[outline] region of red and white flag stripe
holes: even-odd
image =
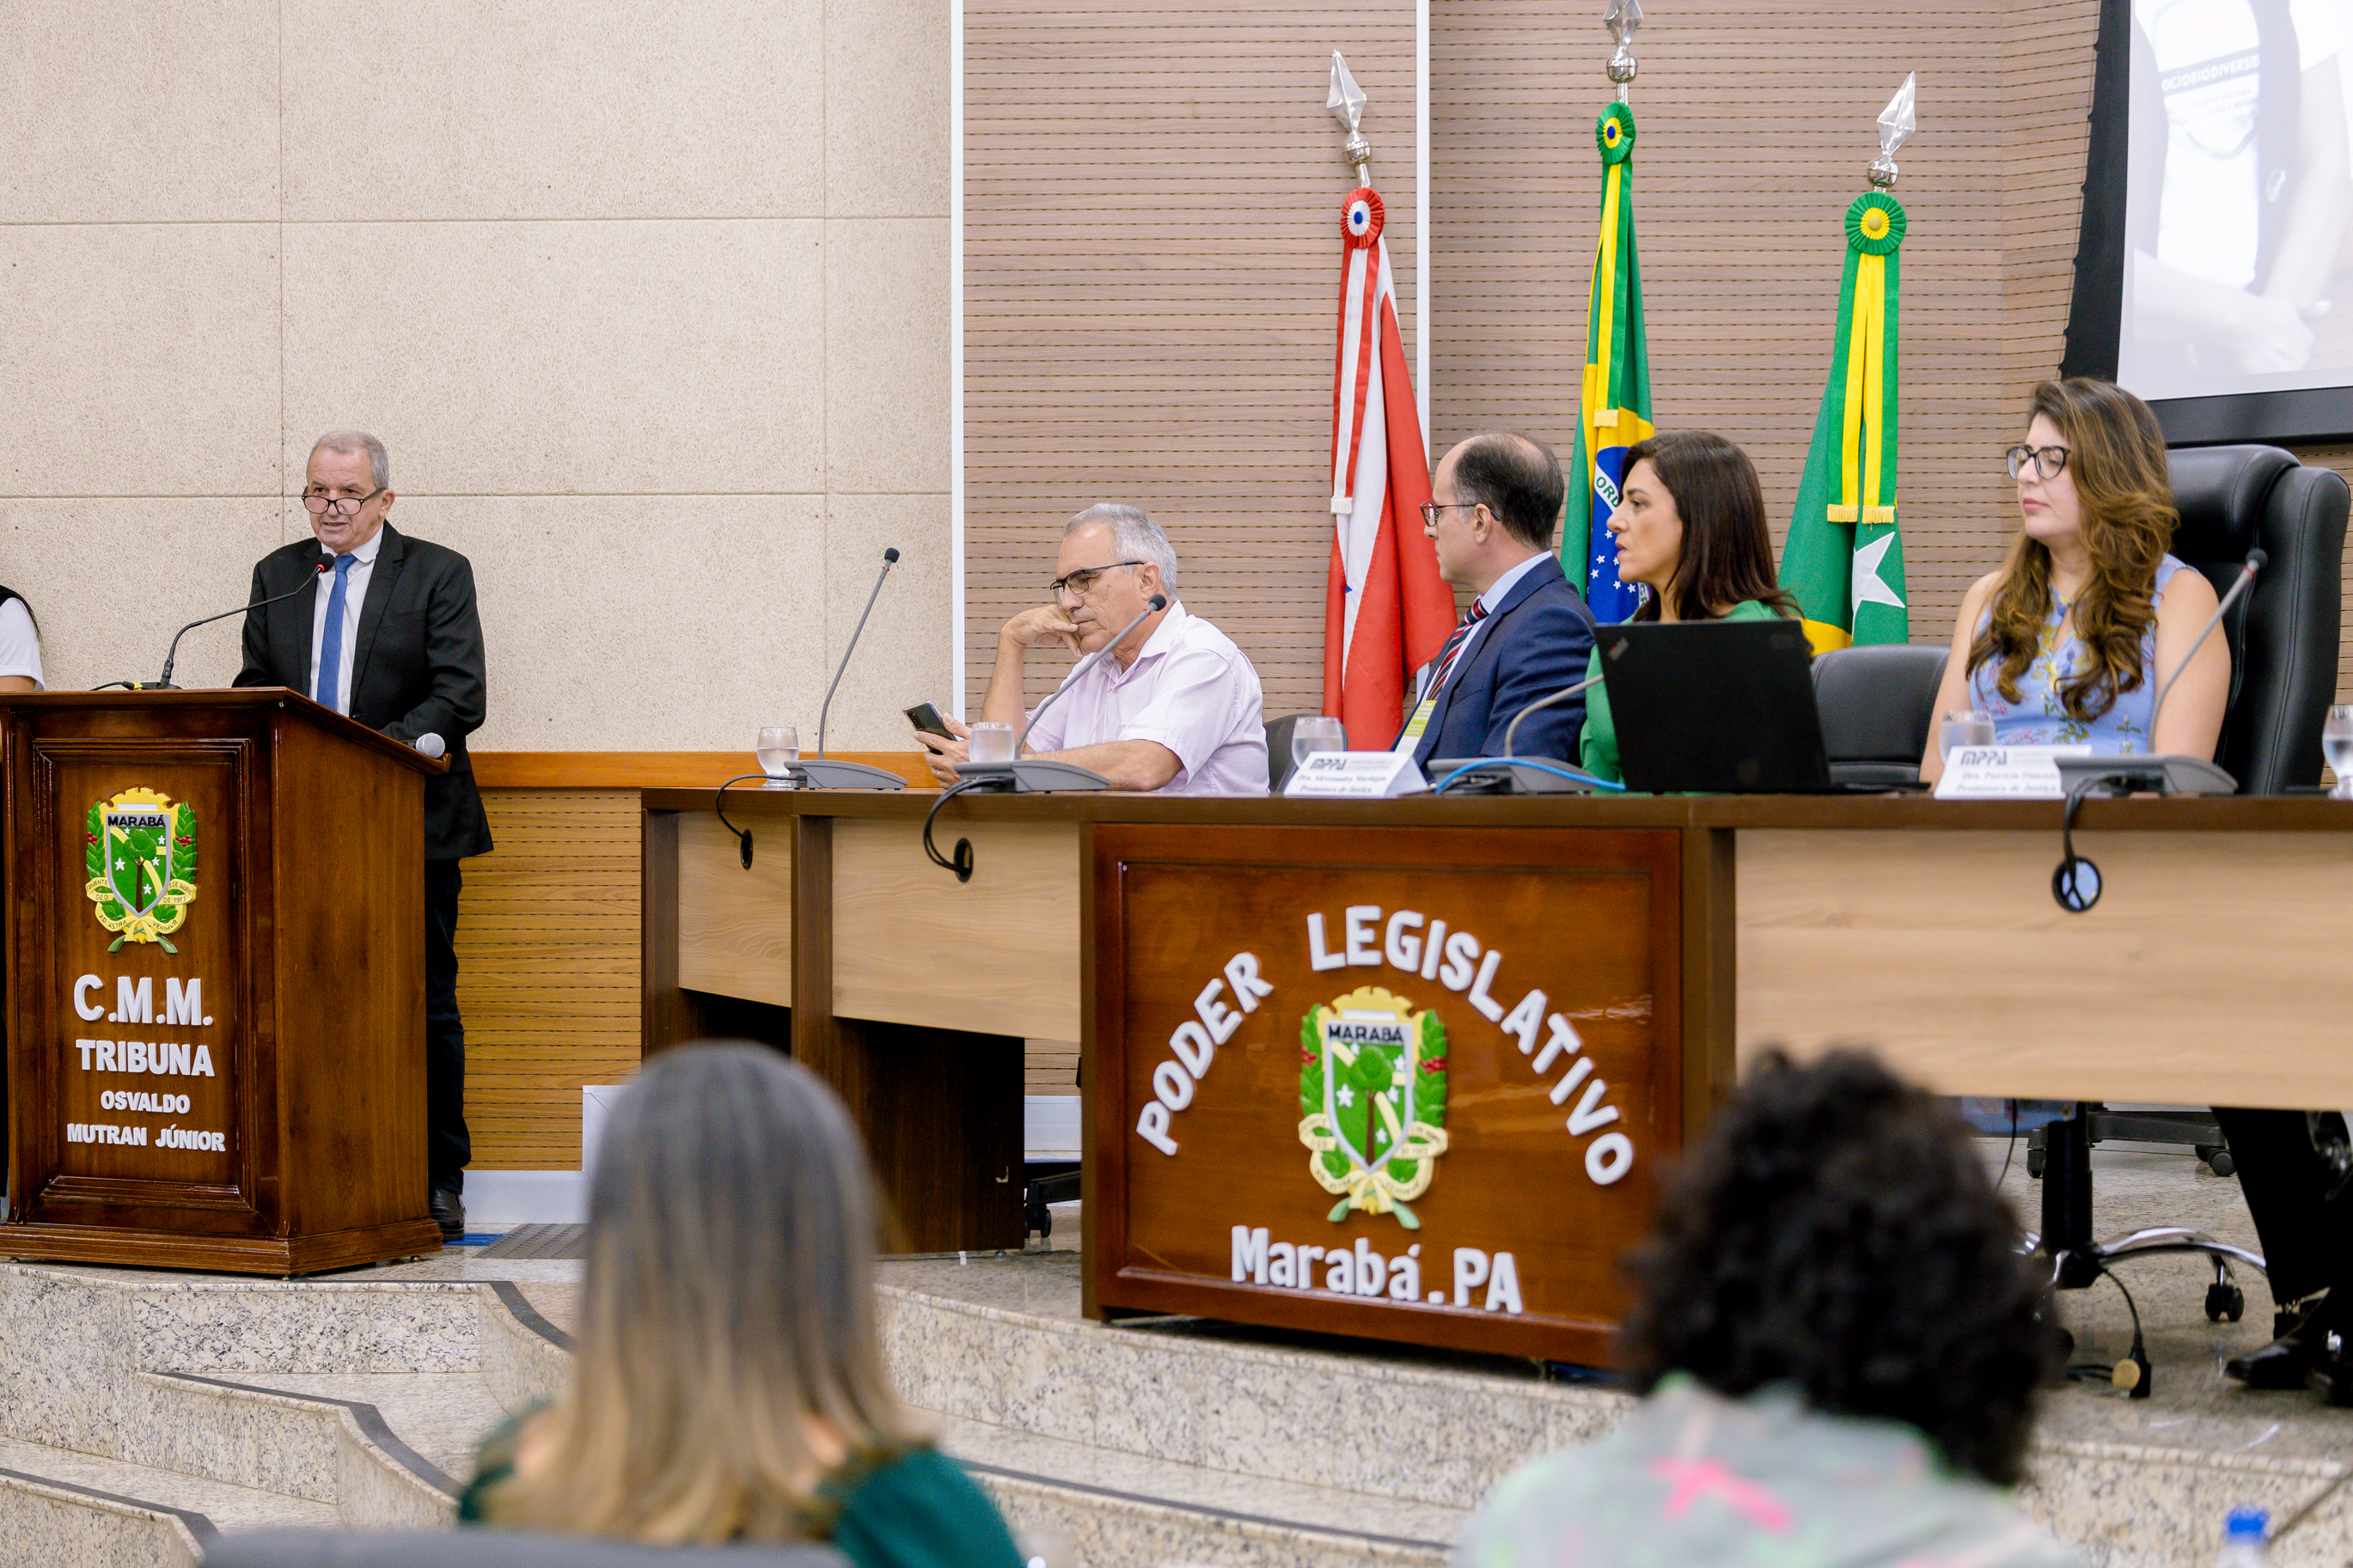
[[[1399,725],[1410,675],[1440,649],[1454,623],[1452,595],[1440,577],[1434,549],[1424,532],[1419,507],[1430,497],[1427,458],[1397,317],[1395,283],[1382,234],[1384,214],[1378,195],[1367,187],[1350,193],[1344,213],[1345,259],[1335,360],[1331,509],[1335,523],[1328,587],[1324,712],[1343,719],[1352,748],[1375,749],[1387,745]]]

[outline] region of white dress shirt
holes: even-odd
[[[0,677],[21,676],[31,678],[37,689],[44,689],[37,635],[29,609],[21,598],[12,597],[0,604]]]
[[[334,710],[348,716],[351,709],[351,689],[360,617],[373,568],[384,541],[382,526],[366,542],[351,551],[354,564],[348,568]],[[310,664],[310,681],[305,694],[315,694],[319,689],[320,660],[324,642],[329,607],[335,587],[334,553],[322,546],[322,552],[332,568],[321,577],[316,591]]]
[[[1119,741],[1155,741],[1176,755],[1179,769],[1160,793],[1196,795],[1264,795],[1269,780],[1261,682],[1250,660],[1225,634],[1173,602],[1131,666],[1123,668],[1115,654],[1098,661],[1074,682],[1069,679],[1028,738],[1030,752],[1054,752]]]
[[[1493,616],[1519,581],[1546,558],[1546,552],[1539,552],[1509,569],[1493,582],[1475,601],[1484,608],[1487,616]],[[1466,668],[1477,642],[1486,627],[1486,619],[1473,622],[1456,658],[1454,668]],[[1435,694],[1426,689],[1427,681],[1435,671],[1435,659],[1418,672],[1416,702]]]

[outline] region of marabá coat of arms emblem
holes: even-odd
[[[1408,1205],[1430,1185],[1436,1159],[1446,1152],[1447,1037],[1441,1019],[1378,987],[1366,987],[1311,1010],[1303,1022],[1299,1138],[1311,1152],[1309,1170],[1320,1185],[1341,1197],[1327,1217],[1338,1223],[1351,1208],[1376,1215],[1393,1212],[1405,1229],[1419,1229],[1420,1222]]]
[[[103,929],[119,933],[108,951],[118,951],[125,941],[160,943],[167,952],[177,952],[167,937],[185,922],[187,904],[196,897],[197,829],[195,810],[150,789],[135,788],[90,805],[86,820],[87,895],[97,907],[97,918]]]

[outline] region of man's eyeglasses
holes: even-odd
[[[2065,469],[2071,450],[2062,445],[2038,448],[2020,444],[2007,450],[2006,457],[2008,471],[2012,479],[2020,478],[2031,464],[2038,476],[2045,480],[2056,478]]]
[[[1141,561],[1126,561],[1100,567],[1077,570],[1056,579],[1050,585],[1050,595],[1058,600],[1066,591],[1081,598],[1089,596],[1103,574],[1110,570],[1140,566],[1148,563]]]
[[[1477,507],[1478,502],[1437,503],[1432,501],[1421,502],[1419,508],[1426,528],[1436,527],[1438,514],[1444,510]]]
[[[305,509],[313,515],[353,516],[370,500],[384,492],[382,486],[364,496],[353,498],[336,498],[316,489],[305,489],[301,498]]]

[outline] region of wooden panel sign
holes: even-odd
[[[38,747],[45,797],[57,803],[46,846],[56,901],[56,943],[29,968],[51,1005],[26,1009],[57,1021],[54,1035],[21,1042],[36,1081],[47,1080],[58,1110],[56,1173],[39,1197],[49,1214],[81,1206],[128,1217],[158,1208],[180,1211],[172,1224],[184,1230],[248,1229],[256,1222],[244,1120],[250,978],[237,903],[248,852],[239,806],[250,786],[252,742],[239,738],[201,742],[50,740]]]
[[[1149,827],[1103,825],[1093,830],[1092,992],[1085,1064],[1089,1312],[1176,1312],[1535,1357],[1601,1363],[1622,1303],[1618,1261],[1649,1225],[1655,1173],[1682,1128],[1679,836],[1650,831]]]

